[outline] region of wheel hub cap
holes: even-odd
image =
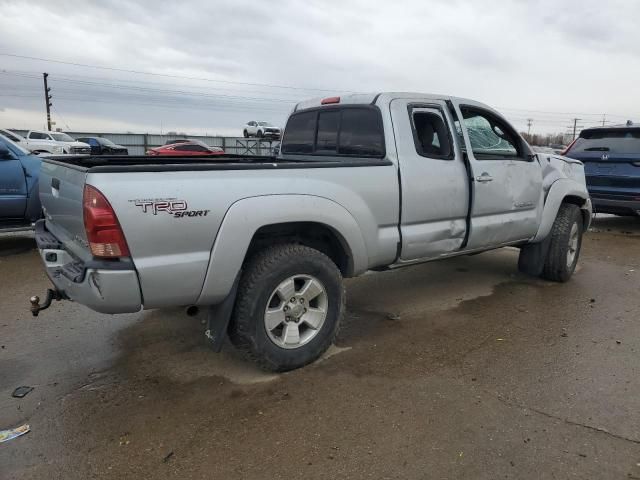
[[[572,226],[569,237],[569,240],[567,252],[567,267],[571,268],[574,262],[577,252],[579,244],[579,237],[578,224],[574,223]]]
[[[286,279],[277,286],[269,297],[264,316],[264,325],[268,336],[273,343],[282,348],[289,349],[298,348],[312,340],[322,328],[326,318],[328,307],[328,296],[323,284],[315,277],[308,275],[301,274],[292,276]]]

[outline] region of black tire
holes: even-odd
[[[295,244],[284,244],[268,247],[257,254],[246,263],[239,285],[237,298],[229,329],[229,336],[233,344],[264,369],[280,372],[296,369],[314,361],[324,353],[333,342],[338,332],[344,312],[346,295],[340,271],[330,258],[317,250],[306,246]],[[310,275],[319,280],[326,292],[327,304],[325,320],[312,339],[296,348],[284,348],[274,343],[267,333],[264,319],[266,307],[272,299],[273,292],[282,282],[295,275]]]
[[[564,282],[568,281],[574,271],[578,261],[582,242],[583,228],[583,221],[581,212],[579,207],[575,205],[563,203],[560,208],[551,230],[550,234],[551,236],[549,249],[547,253],[543,270],[542,277],[548,280],[559,282]],[[577,230],[577,242],[572,261],[569,261],[570,241],[571,233],[574,226]]]
[[[248,130],[244,130],[243,133],[244,138],[248,138],[249,136],[248,132],[246,131]]]
[[[264,133],[260,130],[257,131],[257,136],[258,138],[262,138],[264,137]]]

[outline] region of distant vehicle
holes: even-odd
[[[66,133],[60,132],[44,131],[30,130],[26,137],[26,148],[34,153],[70,154],[90,154],[91,150],[89,144],[77,141]]]
[[[250,121],[244,127],[243,132],[243,136],[247,138],[251,137],[280,139],[281,135],[281,129],[272,125],[268,122],[264,122]]]
[[[636,126],[629,121],[626,125],[591,128],[583,130],[578,137],[567,149],[565,156],[579,160],[584,163],[587,186],[594,205],[594,211],[599,212],[620,215],[640,215],[640,125]]]
[[[11,140],[6,136],[0,133],[0,231],[27,228],[40,218],[42,212],[39,195],[38,179],[41,163],[41,159]]]
[[[125,146],[118,145],[107,139],[102,137],[82,137],[77,139],[77,141],[85,143],[89,145],[91,150],[91,155],[128,155],[128,150]]]
[[[188,156],[199,156],[222,155],[225,153],[222,148],[209,146],[202,142],[193,140],[189,141],[166,145],[148,150],[145,154],[152,156],[177,156],[181,157]]]
[[[185,143],[191,141],[187,139],[176,139],[172,140],[167,140],[164,145],[168,145],[180,143]]]

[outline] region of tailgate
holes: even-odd
[[[83,191],[87,172],[86,168],[50,160],[43,160],[41,169],[39,184],[41,202],[45,216],[47,229],[61,241],[67,249],[81,259],[90,259],[91,255],[88,248],[88,244],[83,219]]]

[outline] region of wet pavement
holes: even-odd
[[[0,445],[0,479],[175,478],[192,479],[364,478],[535,479],[640,479],[640,220],[605,216],[597,221],[584,242],[579,269],[569,283],[560,285],[522,276],[516,270],[517,250],[507,249],[348,280],[348,316],[336,345],[324,359],[301,370],[277,375],[261,372],[226,346],[221,354],[212,353],[204,343],[202,317],[190,318],[177,309],[118,316],[105,316],[69,302],[60,302],[34,319],[28,311],[28,296],[42,293],[49,286],[29,236],[0,236],[0,430],[28,422],[32,432]],[[21,400],[10,395],[20,385],[36,387]]]

